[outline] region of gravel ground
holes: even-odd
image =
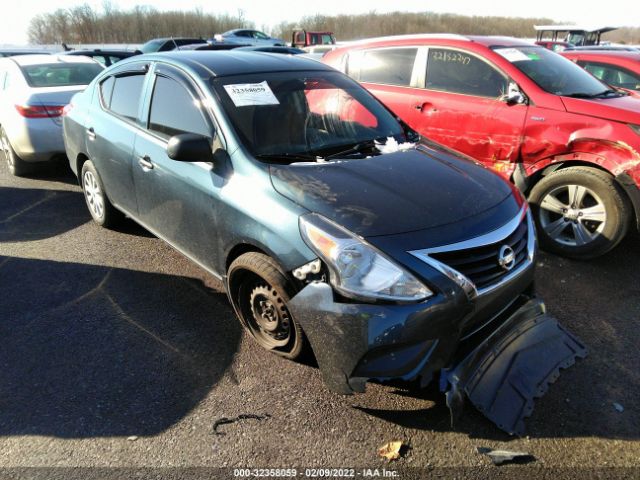
[[[158,239],[130,221],[114,232],[92,224],[79,188],[64,167],[50,167],[27,179],[10,177],[3,162],[0,168],[0,462],[0,477],[69,478],[72,470],[11,470],[18,467],[181,467],[177,470],[153,470],[165,478],[202,478],[214,470],[183,470],[187,467],[357,467],[357,477],[366,472],[362,468],[399,469],[408,476],[430,474],[467,478],[519,475],[558,478],[599,476],[640,477],[640,461],[640,236],[634,232],[613,253],[591,262],[576,262],[545,254],[538,256],[537,287],[551,312],[589,347],[589,356],[564,372],[528,419],[528,437],[510,438],[469,406],[453,430],[443,396],[433,386],[422,391],[401,386],[369,385],[367,393],[346,398],[326,391],[317,368],[287,361],[261,350],[241,329],[216,281]],[[525,465],[493,467],[485,456],[475,453],[478,446],[530,452],[536,460]],[[401,459],[388,465],[375,453],[383,443],[397,439],[411,446]],[[263,420],[247,419],[218,427],[223,436],[212,432],[215,420],[243,414],[265,415]],[[99,470],[82,470],[82,479]],[[100,470],[106,477],[116,469]]]

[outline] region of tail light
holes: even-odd
[[[20,115],[26,118],[35,118],[58,117],[63,114],[64,105],[15,105],[16,109]]]
[[[62,110],[62,116],[66,116],[73,108],[75,106],[71,103],[65,105]]]

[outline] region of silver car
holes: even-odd
[[[246,45],[255,45],[264,46],[268,45],[283,46],[285,45],[284,40],[271,37],[263,32],[249,29],[234,29],[215,36],[215,40]]]
[[[65,154],[62,132],[62,118],[63,110],[74,94],[84,89],[104,67],[90,58],[50,55],[25,55],[0,59],[0,143],[11,174],[18,176],[28,173],[34,163],[49,161]]]

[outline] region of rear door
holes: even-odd
[[[525,104],[509,105],[503,99],[509,84],[508,76],[480,56],[460,49],[440,47],[429,47],[426,57],[426,73],[424,86],[421,90],[420,99],[415,105],[417,114],[410,125],[432,140],[470,156],[509,177],[519,157],[521,140],[527,109]]]
[[[88,153],[99,173],[112,203],[129,213],[135,214],[137,208],[132,175],[132,157],[134,141],[140,126],[139,119],[148,63],[128,64],[125,69],[117,71],[100,82],[91,111],[87,117],[86,124],[87,145]]]
[[[407,123],[412,126],[416,123],[416,106],[421,96],[419,72],[414,66],[419,62],[419,48],[415,46],[406,47],[402,46],[370,49],[355,51],[349,54],[346,66],[346,73],[353,78],[361,83],[383,103]]]
[[[172,136],[184,133],[193,133],[213,138],[215,129],[212,120],[204,107],[202,94],[186,75],[168,65],[158,64],[153,71],[149,87],[150,94],[144,108],[145,127],[138,135],[135,142],[133,172],[140,221],[148,228],[204,267],[214,270],[216,251],[216,205],[218,197],[218,186],[222,184],[211,163],[197,162],[181,162],[170,159],[166,154],[167,143]]]

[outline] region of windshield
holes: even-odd
[[[140,47],[140,51],[144,53],[152,53],[157,52],[160,48],[165,42],[165,40],[152,40],[147,42]]]
[[[547,49],[537,46],[518,46],[506,48],[495,48],[494,51],[508,60],[546,92],[561,96],[594,97],[608,91],[609,87],[595,78],[573,62]]]
[[[296,72],[266,73],[216,78],[212,80],[213,86],[235,130],[249,151],[256,156],[325,156],[344,151],[356,145],[394,137],[398,141],[405,141],[405,134],[401,125],[380,103],[354,81],[337,72]]]
[[[24,65],[20,67],[29,86],[37,88],[48,87],[87,85],[104,69],[99,63],[68,63],[38,65]]]

